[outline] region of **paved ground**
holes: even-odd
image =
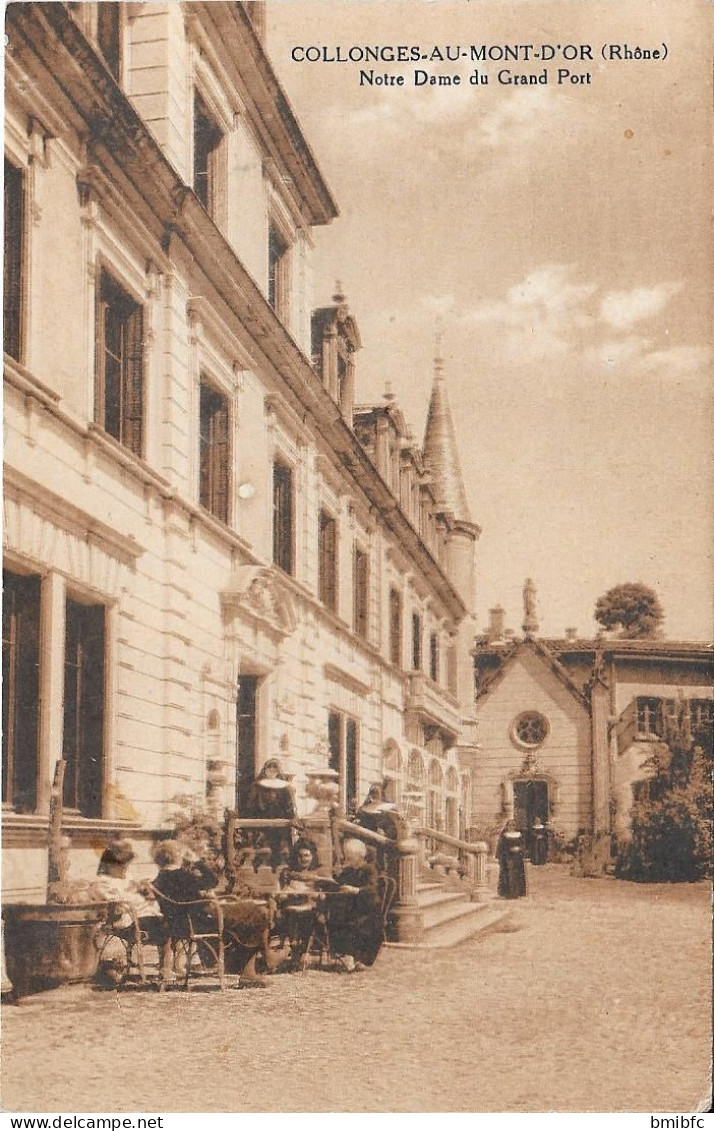
[[[515,904],[511,930],[490,934],[447,952],[384,951],[373,971],[351,976],[314,972],[273,977],[268,989],[218,992],[99,994],[84,986],[57,991],[3,1009],[3,1105],[6,1110],[54,1112],[382,1112],[695,1111],[706,1089],[710,1046],[710,897],[706,885],[638,886],[612,880],[574,879],[560,866],[531,870],[531,895]]]

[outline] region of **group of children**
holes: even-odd
[[[159,949],[162,982],[172,982],[183,972],[176,965],[185,960],[184,948],[176,948],[176,939],[187,939],[189,916],[195,934],[209,936],[217,931],[210,901],[219,899],[222,913],[226,972],[240,974],[240,985],[262,987],[268,984],[256,968],[261,959],[264,974],[301,968],[316,927],[342,970],[353,973],[374,963],[383,940],[382,905],[377,867],[367,857],[368,851],[363,841],[349,838],[342,845],[343,865],[334,877],[319,865],[316,844],[302,837],[291,847],[285,865],[278,870],[280,889],[271,905],[247,892],[228,890],[221,871],[212,869],[190,847],[172,839],[156,843],[152,856],[158,870],[152,881],[133,881],[127,873],[136,853],[127,840],[114,842],[103,852],[91,897],[118,905],[118,913],[101,953],[99,977],[106,984],[119,983],[126,974],[127,949],[121,937],[130,938],[137,922],[143,943]],[[288,957],[271,947],[271,939],[281,939],[289,948]],[[209,944],[199,942],[198,960],[210,961]]]

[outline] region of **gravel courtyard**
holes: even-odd
[[[457,1112],[620,1111],[693,1112],[704,1099],[709,1069],[711,1000],[710,897],[707,885],[638,886],[618,881],[575,879],[561,866],[530,869],[531,894],[514,905],[508,927],[447,951],[384,950],[373,971],[350,976],[315,971],[271,977],[268,989],[218,992],[212,988],[183,993],[99,993],[86,986],[50,992],[3,1009],[3,1109],[15,1112]]]

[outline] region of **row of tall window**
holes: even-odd
[[[195,89],[193,100],[193,155],[192,186],[198,198],[210,216],[216,221],[220,220],[221,200],[227,196],[223,157],[226,138],[224,132],[200,90]],[[282,319],[287,321],[290,299],[290,240],[276,224],[270,223],[268,243],[268,301]],[[96,7],[96,43],[107,66],[117,82],[121,82],[124,27],[122,15],[123,5],[112,0],[102,0]]]
[[[40,684],[42,665],[51,660],[42,649],[40,636],[41,582],[40,577],[20,575],[6,570],[3,574],[3,668],[2,802],[21,812],[33,812],[37,809],[40,748]],[[66,597],[65,621],[62,753],[66,763],[63,787],[65,807],[85,817],[101,817],[104,755],[105,675],[105,609],[103,605],[83,603]]]
[[[273,466],[273,562],[288,574],[294,574],[294,478],[292,468],[278,459]],[[337,519],[327,510],[321,507],[318,520],[318,598],[330,611],[337,612],[339,600],[339,540]],[[355,545],[353,553],[353,631],[363,638],[368,638],[370,579],[369,555],[361,546]],[[403,610],[401,593],[393,587],[389,594],[388,623],[388,651],[390,662],[396,666],[403,667]],[[415,611],[412,615],[411,653],[411,668],[416,671],[424,670],[424,631],[421,615]],[[442,681],[441,660],[438,633],[429,634],[427,661],[429,678],[438,683]],[[453,683],[452,662],[450,654],[448,684]]]

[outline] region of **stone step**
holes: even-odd
[[[466,898],[457,894],[456,899],[443,901],[423,907],[422,909],[423,923],[426,931],[445,923],[469,915],[474,905]]]
[[[496,903],[487,904],[471,904],[471,913],[446,922],[427,931],[424,943],[425,949],[434,949],[452,947],[486,931],[505,921],[511,915],[511,909]]]
[[[425,927],[424,937],[419,943],[388,943],[384,945],[398,949],[415,949],[419,950],[449,948],[491,929],[507,919],[511,913],[511,909],[500,902],[478,903],[464,903],[459,908],[458,913],[438,923]]]
[[[452,902],[465,899],[465,893],[444,888],[442,885],[437,885],[427,890],[417,890],[417,899],[420,906],[425,909],[432,906],[447,902]]]

